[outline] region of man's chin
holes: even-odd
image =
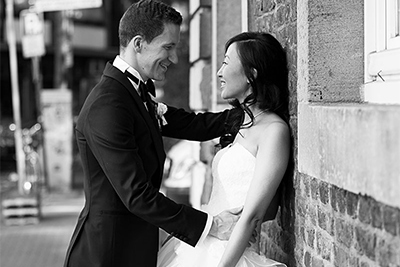
[[[153,80],[158,81],[164,81],[166,77],[165,73],[164,75],[158,75],[153,78]]]

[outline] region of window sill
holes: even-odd
[[[364,83],[363,89],[364,101],[369,103],[384,104],[400,104],[400,80],[395,81],[377,81],[365,84]]]

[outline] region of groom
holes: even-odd
[[[181,15],[173,8],[160,2],[149,0],[143,0],[131,6],[121,18],[119,28],[120,55],[106,65],[102,78],[88,96],[79,116],[76,127],[76,137],[83,165],[85,177],[84,183],[85,205],[80,215],[68,248],[64,266],[75,267],[107,266],[112,267],[156,267],[159,227],[172,235],[193,246],[200,243],[209,234],[226,240],[238,218],[239,210],[226,211],[215,217],[189,207],[176,203],[159,193],[165,157],[160,129],[164,136],[201,141],[212,139],[222,135],[224,123],[230,112],[195,114],[171,107],[167,108],[160,125],[154,108],[155,103],[151,101],[148,90],[153,91],[152,80],[164,80],[168,67],[178,61],[176,50],[180,35]]]

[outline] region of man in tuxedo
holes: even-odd
[[[160,227],[172,235],[193,246],[199,243],[209,234],[227,240],[239,216],[240,209],[223,212],[219,215],[214,217],[190,207],[176,203],[159,193],[165,158],[162,136],[201,141],[209,140],[223,135],[224,125],[230,111],[196,114],[168,106],[165,114],[156,112],[157,104],[149,98],[154,88],[152,80],[164,80],[169,65],[177,63],[177,45],[179,40],[182,17],[175,9],[163,3],[151,0],[142,0],[129,8],[121,18],[119,28],[120,54],[107,64],[100,81],[93,89],[85,101],[76,124],[76,137],[82,161],[85,177],[84,183],[85,205],[80,215],[68,248],[64,267],[88,267],[97,266],[120,267],[152,267],[156,266]]]

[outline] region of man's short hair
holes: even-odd
[[[142,36],[146,42],[150,42],[164,31],[164,24],[170,23],[178,25],[182,24],[182,15],[172,7],[164,3],[153,0],[142,0],[131,5],[126,11],[122,17],[119,24],[119,35],[120,47],[125,48],[133,38],[138,35]]]

